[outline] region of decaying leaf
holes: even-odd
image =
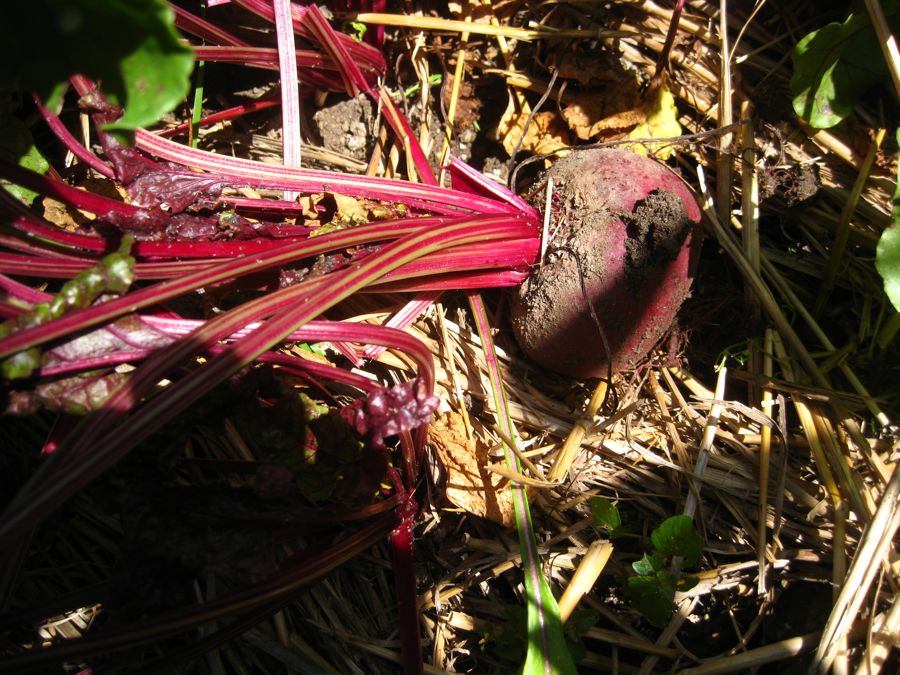
[[[337,208],[333,221],[350,225],[363,224],[368,222],[368,211],[363,201],[354,197],[342,195],[337,193],[325,193],[329,196],[334,199]]]
[[[451,412],[433,421],[429,429],[429,441],[446,475],[446,496],[451,503],[474,515],[486,518],[509,528],[516,526],[511,494],[507,488],[508,481],[488,471],[488,447],[474,439],[467,438],[462,418],[459,414]]]
[[[620,76],[620,79],[613,81],[608,80],[599,81],[596,87],[578,92],[566,92],[562,114],[564,119],[572,131],[582,140],[589,140],[598,138],[613,139],[626,133],[645,120],[646,112],[642,104],[640,84],[636,76]]]
[[[620,105],[611,106],[604,96],[593,93],[583,93],[569,97],[569,103],[562,111],[563,117],[572,131],[582,140],[625,138],[643,139],[648,138],[667,138],[680,135],[682,130],[677,118],[677,110],[673,96],[664,83],[658,88],[658,93],[643,101],[638,100],[636,96],[627,108]],[[672,153],[672,147],[659,146],[656,155],[661,159],[667,159]],[[648,146],[643,144],[629,147],[638,154],[646,155]],[[627,101],[628,92],[626,87],[620,103]],[[612,115],[609,110],[616,110]]]
[[[77,231],[80,227],[91,220],[83,213],[72,207],[52,197],[43,197],[42,202],[44,219],[57,226],[68,231]]]
[[[536,154],[544,154],[571,146],[568,129],[557,113],[550,111],[535,114],[525,131],[524,139],[518,151]],[[512,97],[498,125],[498,136],[506,151],[511,155],[516,150],[531,112],[530,106],[522,100],[521,104]]]
[[[586,94],[578,97],[563,110],[563,116],[570,127],[581,140],[589,140],[598,136],[613,137],[626,133],[642,123],[646,120],[646,112],[640,107],[626,110],[601,118],[603,105],[599,96]]]
[[[652,106],[648,109],[645,122],[637,126],[629,133],[628,138],[640,139],[647,138],[669,138],[681,135],[683,129],[677,119],[678,115],[674,98],[664,82],[659,89],[658,95]],[[671,156],[675,146],[662,144],[637,144],[629,147],[638,154],[646,155],[648,150],[653,151],[657,158],[664,160]]]

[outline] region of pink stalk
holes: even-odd
[[[175,23],[177,27],[197,37],[217,45],[238,46],[251,46],[250,44],[226,31],[214,24],[185,10],[174,3],[168,2],[169,7],[175,12]],[[212,2],[208,1],[208,5],[212,7]]]
[[[383,201],[394,201],[429,212],[447,215],[465,213],[518,213],[511,205],[488,198],[430,185],[415,184],[397,180],[350,175],[311,169],[290,170],[256,161],[215,154],[177,144],[140,129],[135,132],[135,147],[165,160],[215,173],[235,182],[276,189],[291,189],[312,193],[328,191]]]
[[[387,237],[407,235],[420,229],[421,221],[396,221],[392,223],[377,223],[331,234],[297,243],[289,243],[256,255],[246,256],[221,263],[212,269],[204,269],[189,275],[148,286],[107,302],[65,315],[48,323],[14,332],[0,340],[0,358],[33,346],[64,337],[74,330],[80,330],[103,323],[154,304],[162,303],[198,288],[274,267],[279,267],[310,256],[328,252],[334,247],[351,247]]]
[[[290,10],[291,0],[273,0],[281,82],[282,122],[283,163],[287,168],[301,167],[300,111],[298,89],[297,62],[295,55],[295,42]],[[283,198],[288,201],[294,201],[298,194],[294,191],[286,191]]]
[[[339,36],[325,19],[316,5],[310,5],[305,17],[311,30],[324,50],[330,55],[339,68],[349,94],[355,96],[362,91],[371,95],[383,108],[385,119],[411,155],[410,159],[420,180],[427,185],[437,185],[437,180],[425,155],[404,115],[400,112],[392,98],[383,88],[376,90],[366,84],[365,79],[357,66],[348,56]]]
[[[45,121],[53,132],[62,142],[76,157],[102,175],[112,179],[114,174],[112,169],[78,141],[57,116],[48,110],[36,94],[33,99]]]
[[[312,3],[307,10],[304,20],[317,41],[333,63],[337,64],[344,83],[344,89],[352,98],[371,88],[360,70],[352,60],[344,42],[336,37],[335,33],[317,6]]]
[[[197,59],[211,62],[236,63],[245,66],[274,70],[278,70],[278,52],[275,48],[263,47],[198,46],[193,48]],[[336,76],[337,68],[329,61],[316,52],[296,50],[296,64],[304,69],[304,77],[308,84],[334,91],[343,91],[343,85]]]
[[[21,283],[3,274],[0,274],[0,288],[6,295],[31,304],[42,302],[48,300],[51,296],[48,294]]]
[[[386,64],[382,52],[368,45],[358,43],[348,35],[338,34],[336,39],[341,41],[355,63],[359,64],[362,69],[383,75],[386,71]],[[308,6],[292,3],[291,10],[295,33],[313,42],[316,38],[304,20],[312,3]],[[267,0],[235,0],[235,4],[239,5],[265,19],[274,21],[272,4]]]
[[[392,315],[383,325],[387,327],[403,330],[413,324],[423,312],[427,310],[441,295],[442,291],[425,291],[420,293],[397,312]],[[377,359],[384,351],[386,347],[371,345],[364,350],[364,356],[369,359]]]
[[[75,330],[81,330],[114,320],[123,315],[151,305],[165,302],[192,290],[270,268],[284,266],[298,260],[340,248],[346,248],[389,237],[423,233],[446,228],[468,229],[475,243],[465,241],[459,246],[484,247],[490,238],[498,238],[500,246],[506,241],[522,236],[524,244],[536,251],[536,242],[523,237],[534,231],[527,221],[503,216],[484,216],[480,218],[470,217],[451,220],[435,219],[418,219],[366,225],[295,243],[288,243],[254,255],[242,257],[131,292],[121,297],[68,314],[42,325],[17,331],[0,340],[0,358],[63,337]],[[424,249],[397,268],[384,270],[381,275],[389,284],[404,278],[436,271],[423,266],[415,259],[428,255]],[[527,267],[535,258],[518,258],[523,254],[514,248],[515,257]],[[500,237],[491,237],[491,230],[501,228],[504,234]],[[469,256],[457,256],[465,260]],[[369,284],[378,280],[373,277]]]
[[[450,156],[450,172],[453,189],[489,197],[501,202],[506,203],[520,213],[534,214],[537,219],[537,213],[534,208],[518,195],[505,186],[487,177],[483,174],[457,158]]]
[[[369,256],[357,265],[272,293],[212,319],[185,339],[154,353],[124,384],[112,393],[103,408],[85,420],[54,457],[63,457],[63,465],[40,473],[21,491],[0,520],[0,542],[9,543],[31,529],[77,492],[159,428],[160,421],[170,419],[211,390],[226,377],[252,362],[295,330],[382,275],[428,252],[481,240],[501,239],[508,234],[508,226],[501,224],[470,228],[454,223],[416,232]],[[143,405],[139,401],[154,389],[161,378],[169,376],[196,353],[252,321],[268,315],[277,309],[277,313],[241,342],[208,361],[203,367],[190,372]],[[113,433],[128,410],[128,435]],[[429,390],[433,387],[433,371],[428,367],[421,373]]]

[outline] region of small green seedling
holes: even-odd
[[[529,645],[527,629],[527,610],[520,606],[506,606],[503,610],[506,620],[501,629],[484,631],[482,635],[481,648],[497,660],[498,664],[494,672],[503,673],[510,672],[523,662]],[[587,651],[582,639],[588,630],[597,624],[599,612],[589,608],[576,608],[564,626],[565,643],[572,658],[576,662],[585,657]]]
[[[618,509],[610,500],[600,497],[592,497],[589,502],[595,526],[606,528],[611,539],[615,539],[629,534],[628,530],[623,524],[621,515]]]
[[[685,514],[668,518],[651,533],[652,552],[646,553],[641,560],[634,562],[632,566],[637,575],[628,579],[627,590],[635,606],[651,624],[661,628],[665,626],[674,608],[674,598],[676,591],[683,592],[692,588],[700,581],[696,577],[680,575],[680,566],[692,567],[696,564],[702,552],[702,540],[694,529],[692,519]]]
[[[651,533],[650,542],[652,549],[631,565],[637,576],[629,577],[626,582],[626,590],[635,608],[653,625],[661,628],[665,626],[674,608],[674,597],[676,592],[684,592],[694,587],[700,581],[695,577],[681,575],[680,567],[692,567],[696,565],[702,552],[702,539],[695,531],[692,519],[685,514],[668,518]],[[595,524],[608,529],[612,538],[624,535],[621,515],[616,506],[604,498],[594,497],[589,501]]]

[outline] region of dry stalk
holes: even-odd
[[[819,673],[826,673],[831,667],[841,646],[841,638],[848,634],[862,607],[876,574],[881,567],[893,545],[895,535],[900,526],[900,471],[895,470],[881,498],[880,504],[866,530],[858,548],[852,564],[822,634],[813,664]]]

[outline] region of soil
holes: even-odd
[[[372,103],[368,96],[362,94],[355,98],[332,105],[316,112],[313,116],[314,126],[321,139],[323,147],[334,152],[340,153],[361,161],[367,161],[371,153],[374,143],[373,129],[374,125],[374,112]]]
[[[636,205],[634,211],[620,216],[625,223],[628,237],[625,242],[626,254],[626,271],[633,283],[640,283],[649,271],[659,264],[676,259],[686,238],[690,232],[693,224],[688,217],[682,202],[674,193],[658,189]]]

